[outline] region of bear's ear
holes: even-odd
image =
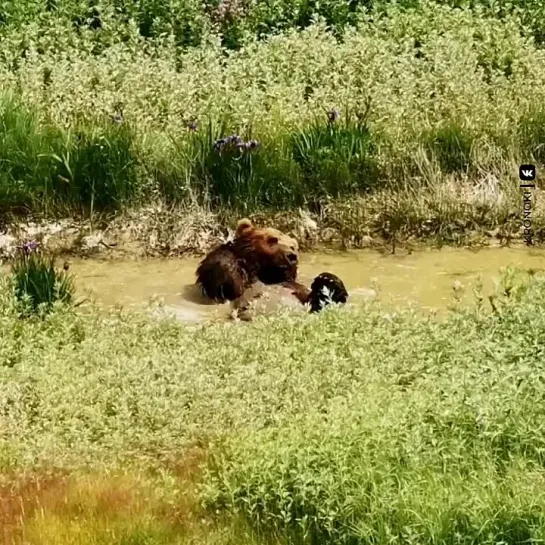
[[[278,237],[274,236],[269,236],[267,239],[267,243],[271,246],[278,244],[279,240]]]
[[[249,230],[251,230],[254,228],[252,223],[250,219],[246,218],[243,218],[237,222],[236,234],[236,238],[241,236]]]

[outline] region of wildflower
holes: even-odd
[[[196,120],[192,120],[187,124],[187,128],[192,132],[196,132],[198,128],[198,123]]]
[[[37,249],[39,245],[36,241],[30,241],[23,244],[23,250],[25,254],[28,254]]]
[[[112,121],[117,125],[121,125],[124,121],[124,119],[123,114],[121,110],[119,110],[112,116]]]
[[[222,150],[225,146],[227,144],[226,139],[225,139],[222,138],[215,141],[214,146],[215,151],[221,152]]]
[[[242,138],[238,135],[229,135],[226,140],[227,144],[232,145],[236,147],[238,147],[243,144],[243,142]]]
[[[340,116],[340,111],[337,109],[333,109],[328,112],[328,120],[331,124],[335,123],[339,120]]]
[[[253,151],[259,147],[259,142],[256,140],[251,140],[245,143],[245,145],[246,149]]]
[[[233,134],[225,138],[221,138],[214,143],[214,147],[215,151],[220,152],[225,148],[231,149],[246,150],[254,150],[259,147],[259,143],[255,140],[253,140],[246,142],[238,135]]]
[[[214,149],[221,152],[224,148],[228,148],[232,149],[235,148],[239,149],[244,146],[243,139],[238,135],[232,135],[222,138],[216,141],[214,145]]]

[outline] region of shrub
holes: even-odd
[[[55,266],[53,257],[45,257],[38,252],[37,243],[31,242],[25,244],[21,250],[21,254],[12,266],[12,275],[14,283],[14,293],[21,306],[21,315],[26,316],[37,313],[41,310],[50,311],[56,302],[65,303],[71,303],[74,295],[74,280],[66,271],[58,271]]]
[[[458,173],[467,171],[471,164],[471,155],[473,143],[472,137],[467,130],[457,123],[447,122],[435,129],[428,132],[424,137],[424,141],[432,158],[437,161],[443,172],[450,173]]]
[[[349,116],[344,120],[339,118],[341,114],[336,109],[328,113],[329,123],[317,121],[307,129],[303,129],[294,134],[292,142],[294,159],[300,169],[305,193],[319,198],[328,196],[339,197],[369,189],[375,185],[378,176],[373,154],[375,148],[367,125],[363,120],[352,121]]]

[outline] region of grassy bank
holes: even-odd
[[[243,47],[228,52],[216,31],[207,31],[205,40],[188,49],[169,39],[121,38],[114,22],[94,31],[68,31],[62,16],[54,26],[45,14],[36,14],[33,24],[23,24],[15,11],[2,33],[15,33],[1,42],[0,153],[0,207],[3,213],[93,217],[152,205],[217,214],[219,225],[236,215],[290,213],[300,207],[322,220],[327,215],[352,237],[397,232],[420,237],[427,232],[449,240],[449,233],[494,229],[520,217],[521,205],[516,179],[518,163],[543,164],[543,121],[545,117],[543,50],[514,15],[421,3],[416,10],[378,6],[371,16],[358,16],[357,26],[333,32],[320,23],[307,26],[304,31],[289,30],[268,39],[248,35]],[[534,226],[540,232],[544,216],[540,208],[533,211]],[[231,135],[240,135],[241,142],[215,143]],[[70,19],[74,4],[66,3],[61,11]],[[111,36],[100,48],[94,47],[102,36]]]
[[[6,487],[0,506],[17,494],[36,499],[43,509],[29,510],[27,516],[9,519],[16,531],[23,523],[37,544],[40,536],[61,536],[56,543],[103,543],[107,527],[109,543],[126,543],[129,535],[153,544],[196,541],[176,525],[183,512],[193,512],[202,543],[215,527],[217,543],[250,542],[249,527],[279,541],[349,543],[477,543],[516,542],[543,537],[543,434],[539,424],[543,415],[542,354],[544,279],[525,284],[507,275],[494,313],[457,311],[441,323],[416,313],[385,314],[373,304],[360,308],[330,309],[315,317],[282,316],[245,325],[213,324],[193,328],[175,322],[155,323],[135,314],[113,313],[108,316],[60,308],[44,318],[21,320],[6,287],[2,286],[0,364],[0,458]],[[12,481],[23,468],[43,481],[38,493],[29,481]],[[126,476],[130,484],[105,486],[109,474]],[[133,492],[110,507],[106,498],[123,496],[128,487]],[[188,491],[187,474],[199,479]],[[54,481],[48,497],[46,474]],[[83,493],[90,482],[97,484],[93,492]],[[77,520],[70,516],[72,504],[79,514]]]

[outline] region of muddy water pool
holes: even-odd
[[[481,277],[485,295],[491,294],[503,268],[509,266],[519,267],[524,270],[545,271],[545,249],[509,248],[492,248],[477,250],[447,248],[439,250],[429,249],[406,255],[381,254],[373,250],[355,251],[340,254],[310,253],[301,255],[300,280],[308,285],[317,274],[326,271],[337,274],[343,280],[355,303],[368,297],[372,289],[376,290],[378,298],[385,307],[392,309],[414,304],[426,311],[435,310],[442,314],[453,300],[453,286],[457,280],[465,289],[464,301],[470,303],[473,289]],[[126,308],[149,308],[150,303],[162,302],[165,311],[183,320],[196,321],[211,319],[224,319],[229,316],[230,305],[206,304],[194,288],[195,271],[200,259],[194,258],[164,260],[107,260],[77,259],[70,262],[80,296],[87,297],[103,307],[120,305]]]

